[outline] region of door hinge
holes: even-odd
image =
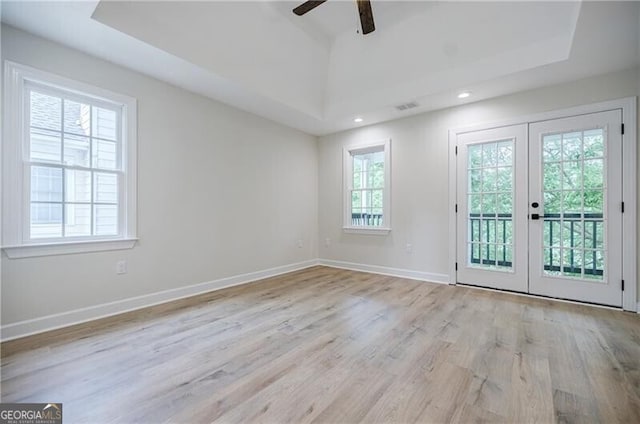
[[[623,122],[621,125],[621,134],[623,134],[624,136],[625,132],[625,125]]]
[[[625,211],[625,205],[624,201],[622,202],[621,203],[621,212],[624,213]]]
[[[455,213],[459,212],[458,211],[458,204],[455,204]]]
[[[455,269],[457,272],[458,268],[458,264],[456,261],[455,265]]]
[[[621,291],[624,291],[625,287],[625,280],[622,280],[621,283]]]
[[[455,146],[455,153],[457,156],[458,152],[458,146]]]

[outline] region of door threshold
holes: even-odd
[[[583,301],[578,301],[570,299],[560,298],[536,294],[531,293],[527,293],[503,289],[475,285],[462,283],[457,282],[455,285],[470,288],[483,290],[487,291],[508,293],[519,296],[531,298],[544,299],[565,303],[573,304],[577,305],[590,306],[605,309],[620,311],[624,311],[622,306],[618,307],[609,305]]]

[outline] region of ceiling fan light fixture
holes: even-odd
[[[469,91],[465,91],[460,93],[459,93],[457,97],[460,99],[468,98],[471,94]]]
[[[370,0],[355,0],[357,5],[361,24],[362,34],[365,35],[375,31],[375,25]],[[308,0],[298,6],[292,10],[295,15],[302,16],[327,1],[328,0]]]

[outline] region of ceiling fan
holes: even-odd
[[[369,34],[375,30],[375,25],[374,23],[371,5],[369,0],[356,0],[359,12],[362,31],[363,35]],[[303,15],[317,7],[328,0],[311,0],[305,2],[293,9],[293,13],[299,16]]]

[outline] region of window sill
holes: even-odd
[[[388,235],[392,228],[380,227],[343,227],[343,231],[346,233],[351,234],[376,235]]]
[[[8,258],[13,259],[69,254],[86,253],[104,251],[129,249],[133,248],[138,238],[129,238],[125,239],[120,239],[98,240],[31,244],[2,247]]]

